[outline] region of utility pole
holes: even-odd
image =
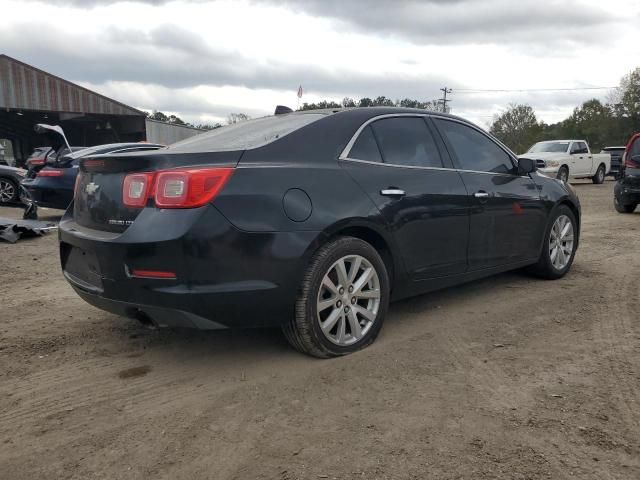
[[[443,108],[443,113],[448,113],[447,106],[447,102],[449,102],[452,100],[447,99],[447,94],[448,94],[452,93],[452,89],[450,89],[445,86],[446,87],[444,87],[440,89],[443,93],[443,98],[439,100],[442,104]]]

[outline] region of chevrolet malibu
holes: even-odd
[[[537,174],[535,159],[519,158],[489,134],[459,117],[420,110],[393,108],[366,108],[349,110],[297,112],[250,120],[211,131],[155,151],[93,157],[82,160],[74,199],[59,226],[61,262],[65,277],[81,297],[93,306],[157,326],[208,329],[280,325],[290,343],[300,351],[320,358],[348,354],[371,344],[379,333],[391,301],[523,267],[544,278],[557,279],[569,272],[578,246],[580,227],[580,202],[569,184]]]

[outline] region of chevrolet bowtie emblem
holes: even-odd
[[[89,195],[93,195],[98,190],[100,186],[99,185],[92,182],[88,184],[87,184],[85,188],[86,193]]]

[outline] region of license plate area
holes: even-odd
[[[63,248],[62,256],[63,260],[63,270],[73,278],[98,289],[102,290],[102,278],[99,263],[97,257],[94,253],[85,251],[81,248],[65,244]]]

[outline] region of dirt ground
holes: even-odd
[[[205,332],[153,331],[85,304],[65,282],[59,270],[56,235],[0,246],[0,479],[12,479],[369,479],[640,479],[640,214],[620,215],[612,207],[613,181],[600,186],[576,182],[583,207],[582,241],[570,275],[556,282],[532,279],[519,271],[393,304],[379,339],[371,348],[345,358],[322,361],[293,352],[277,330]],[[0,216],[20,216],[18,209],[0,208]],[[43,211],[45,218],[61,212]]]

